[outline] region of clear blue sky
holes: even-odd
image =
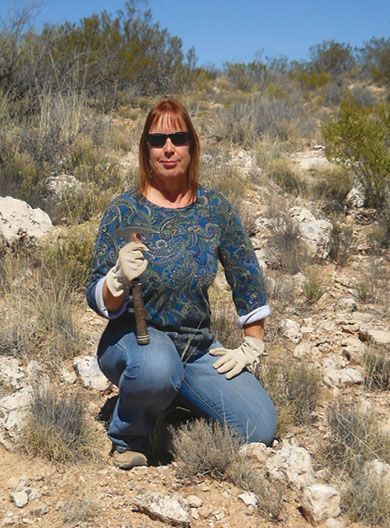
[[[184,52],[194,45],[200,64],[214,64],[219,67],[226,61],[250,61],[254,59],[256,51],[263,50],[263,57],[273,57],[286,56],[290,59],[308,59],[308,50],[311,46],[330,39],[359,46],[374,36],[383,37],[390,37],[390,0],[148,0],[145,5],[152,10],[154,21],[159,21],[162,28],[167,28],[172,35],[178,36],[182,39]],[[66,20],[76,22],[81,18],[105,10],[113,14],[124,5],[124,0],[43,0],[34,24],[38,27],[44,22],[59,23]],[[4,18],[9,10],[25,5],[25,0],[0,0],[0,17]]]

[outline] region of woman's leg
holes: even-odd
[[[109,380],[119,387],[119,395],[108,430],[108,434],[115,447],[127,449],[134,451],[143,451],[147,448],[148,437],[152,430],[156,416],[169,405],[177,393],[184,377],[184,369],[176,349],[170,338],[164,333],[148,327],[150,335],[150,345],[138,345],[134,333],[124,329],[112,331],[108,329],[102,337],[98,352],[98,360],[101,370]]]
[[[219,374],[213,367],[216,358],[207,353],[202,356],[185,364],[185,376],[178,397],[183,399],[190,406],[200,411],[204,416],[208,416],[236,430],[245,442],[262,442],[269,445],[274,437],[277,425],[275,408],[269,396],[259,381],[249,371],[245,371],[228,381],[223,374]],[[213,343],[213,347],[221,345]]]

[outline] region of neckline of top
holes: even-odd
[[[196,198],[189,204],[184,206],[178,207],[167,207],[156,204],[155,203],[151,201],[142,194],[141,195],[141,199],[148,204],[148,205],[160,210],[168,211],[172,212],[173,211],[177,211],[179,212],[188,209],[192,208],[198,202],[200,194],[201,194],[201,187],[199,186],[196,194]]]

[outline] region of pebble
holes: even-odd
[[[28,503],[28,496],[26,492],[24,491],[13,491],[15,492],[11,492],[11,499],[14,503],[17,508],[21,508],[25,507]]]
[[[202,499],[198,497],[195,495],[188,495],[186,498],[188,504],[190,508],[199,508],[201,507],[203,503]]]

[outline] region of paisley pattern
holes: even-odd
[[[96,242],[91,275],[87,290],[87,298],[90,306],[98,312],[94,294],[97,281],[106,274],[116,261],[118,251],[127,241],[117,236],[116,231],[127,226],[147,226],[152,232],[141,236],[142,241],[149,247],[149,252],[145,254],[148,261],[148,267],[141,277],[144,300],[149,325],[161,330],[177,333],[179,342],[191,336],[196,341],[212,340],[210,329],[210,310],[208,290],[215,278],[219,260],[224,267],[226,278],[232,289],[233,299],[239,316],[245,315],[266,304],[265,290],[261,272],[249,238],[232,206],[220,192],[199,187],[197,201],[186,207],[177,209],[165,208],[153,204],[134,190],[126,192],[115,199],[106,210],[101,221]],[[132,316],[133,308],[130,296],[127,311]]]

